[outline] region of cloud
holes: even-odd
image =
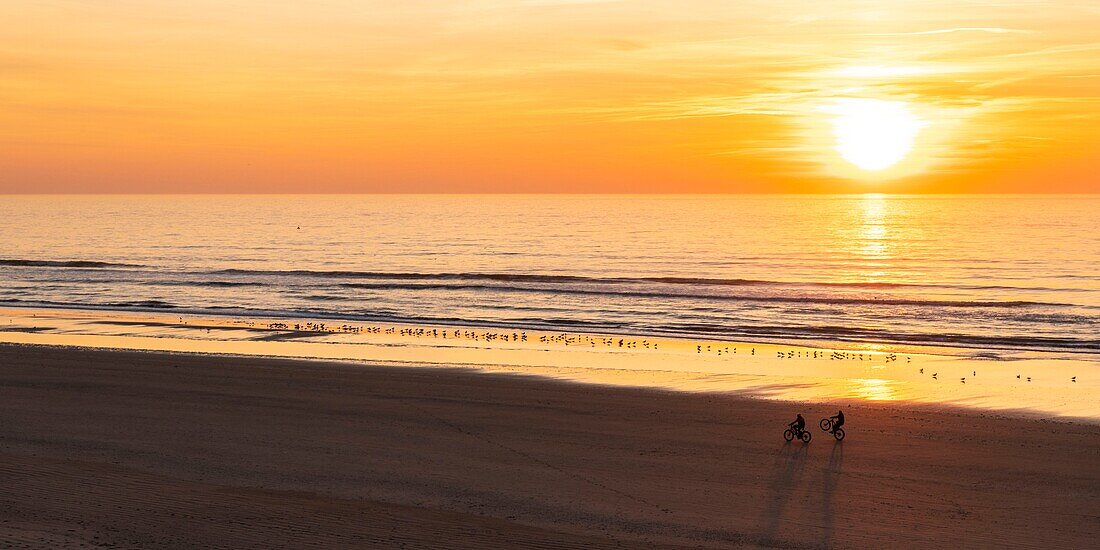
[[[1027,57],[1041,55],[1052,55],[1100,50],[1100,42],[1094,42],[1090,43],[1068,44],[1052,47],[1036,50],[1003,54],[999,57],[1008,58]]]
[[[884,33],[868,33],[863,36],[909,36],[932,35],[966,32],[971,32],[1001,34],[1030,34],[1036,32],[1031,30],[996,27],[958,27],[954,28],[936,29],[923,31]]]
[[[616,3],[624,1],[622,0],[523,0],[520,5],[531,6],[549,6],[572,5],[599,4]]]

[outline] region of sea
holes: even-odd
[[[1076,355],[1100,353],[1100,195],[1023,196],[921,196],[870,194],[850,195],[12,195],[0,197],[0,306],[213,315],[240,318],[303,318],[380,323],[401,323],[759,341],[825,341],[937,346],[963,350],[1017,350]]]

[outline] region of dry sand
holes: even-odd
[[[905,405],[846,405],[849,438],[838,444],[816,428],[811,444],[784,444],[780,434],[794,412],[802,411],[811,424],[836,410],[835,404],[790,404],[719,395],[607,387],[447,369],[381,367],[305,361],[0,345],[0,540],[13,547],[426,547],[809,547],[1095,547],[1100,536],[1100,427],[1090,424],[1015,419]]]

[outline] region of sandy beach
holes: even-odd
[[[0,334],[0,548],[43,549],[800,549],[1100,549],[1100,0],[961,2],[634,2],[583,0],[356,2],[9,1],[0,4]]]
[[[529,376],[477,373],[459,369],[401,368],[330,362],[5,345],[0,347],[0,462],[6,486],[0,498],[0,538],[14,547],[309,547],[313,546],[466,547],[885,547],[1087,547],[1100,535],[1100,427],[1087,423],[1030,420],[906,404],[786,403],[751,399],[732,394],[685,393],[570,383]],[[840,406],[848,416],[848,439],[838,444],[816,428],[811,444],[785,444],[779,434],[797,410],[812,424]]]
[[[320,319],[259,318],[53,308],[0,308],[0,343],[160,352],[330,360],[376,365],[463,369],[485,373],[515,373],[583,383],[709,393],[730,393],[790,401],[897,401],[943,405],[1038,418],[1100,422],[1100,361],[1095,353],[1057,354],[990,348],[954,348],[778,338],[763,342],[585,332],[549,332],[519,328],[413,324],[338,323]]]

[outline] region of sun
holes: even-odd
[[[885,170],[902,161],[912,151],[916,137],[927,123],[912,113],[906,102],[864,98],[840,98],[823,109],[834,116],[831,120],[833,135],[835,139],[835,150],[848,162],[865,171],[874,172]]]

